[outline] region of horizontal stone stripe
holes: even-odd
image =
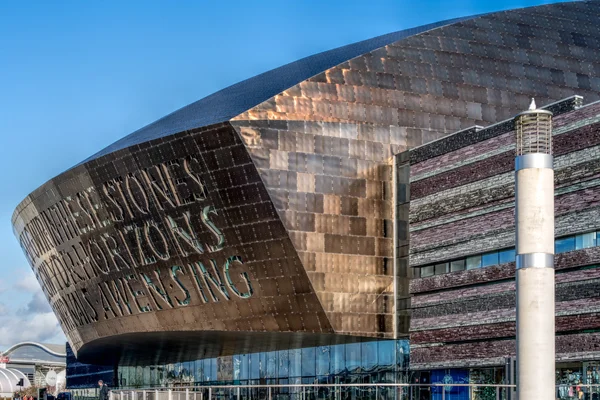
[[[467,239],[461,238],[454,241],[446,241],[446,243],[435,243],[417,248],[411,248],[410,253],[410,266],[414,267],[463,257],[473,254],[477,254],[503,248],[514,247],[514,227],[503,229],[492,230],[480,235],[475,235]],[[598,207],[592,207],[566,214],[557,216],[555,220],[555,236],[557,237],[595,230],[600,228],[600,211]]]
[[[411,181],[411,201],[436,193],[440,191],[474,182],[509,171],[514,169],[514,162],[515,156],[513,151],[508,151],[503,153],[492,156],[478,162],[469,164],[414,182]]]
[[[411,181],[411,199],[417,199],[439,191],[477,181],[495,175],[514,170],[514,163],[515,155],[513,150],[494,155],[475,163],[471,163],[451,170],[439,173],[426,179],[414,182]],[[554,155],[556,157],[590,147],[600,143],[600,126],[598,123],[575,129],[571,131],[555,137],[553,145]]]
[[[514,196],[514,173],[512,171],[448,189],[411,201],[411,215],[410,222],[416,222],[475,206],[485,204],[491,201]],[[594,146],[555,158],[555,183],[558,187],[563,182],[571,182],[578,179],[600,172],[600,146]],[[433,207],[439,208],[441,203],[455,203],[455,207],[446,207],[435,213],[427,209]],[[507,188],[510,189],[507,194]],[[495,197],[499,195],[503,197]]]
[[[459,328],[453,328],[415,332],[410,335],[410,341],[413,345],[437,343],[445,343],[460,342],[468,340],[482,340],[500,338],[515,337],[516,333],[516,322],[503,322],[505,323],[489,324]],[[587,314],[582,313],[577,315],[560,316],[556,318],[556,332],[569,332],[579,330],[600,329],[600,313],[594,313]]]
[[[438,365],[452,366],[456,367],[465,366],[467,361],[472,362],[476,360],[494,360],[501,361],[499,365],[503,365],[505,357],[514,356],[516,351],[516,344],[514,339],[458,344],[451,344],[439,346],[415,347],[411,346],[411,368],[427,365],[431,366]],[[557,360],[566,360],[578,353],[578,355],[585,355],[584,359],[600,359],[600,333],[578,333],[574,334],[557,335],[556,340],[556,346]]]
[[[415,295],[411,298],[411,308],[416,308],[438,304],[442,304],[459,299],[465,299],[491,295],[515,290],[515,283],[512,279],[511,281],[499,282],[487,285],[476,285],[464,287],[453,288],[432,293],[428,292]],[[582,270],[559,270],[555,277],[555,284],[593,279],[600,279],[600,268],[587,268]]]
[[[430,330],[450,328],[456,328],[514,321],[516,317],[516,311],[514,307],[495,310],[483,310],[476,312],[465,314],[454,314],[425,318],[411,318],[411,323],[410,332],[425,331]],[[564,301],[556,303],[556,316],[567,316],[579,314],[583,312],[592,313],[600,313],[600,297]]]
[[[410,283],[410,294],[415,294],[442,290],[451,288],[475,285],[485,283],[501,280],[514,279],[515,269],[514,262],[505,264],[472,270],[450,273],[427,278],[413,279]],[[594,247],[555,255],[555,266],[556,270],[566,269],[572,267],[600,263],[600,247]]]
[[[417,164],[411,165],[411,182],[415,182],[470,164],[475,163],[501,153],[509,151],[514,151],[515,146],[513,136],[515,131],[511,131],[483,142],[480,142],[443,155],[426,160]],[[553,125],[554,147],[555,154],[563,154],[569,152],[568,140],[565,146],[565,140],[559,136],[565,134],[583,127],[590,128],[589,126],[600,121],[600,107],[597,103],[589,106],[586,115],[591,115],[590,117],[577,120],[574,122],[569,118],[565,118],[571,114],[563,114],[553,119]],[[579,110],[578,115],[583,114]]]
[[[513,140],[513,132],[506,133],[486,141],[462,148],[456,151],[445,154],[410,166],[411,182],[415,182],[448,170],[453,169],[468,163],[472,163],[489,157],[492,155],[507,151],[511,148],[514,148]]]
[[[490,294],[464,299],[460,298],[446,303],[416,308],[412,309],[411,317],[415,319],[449,315],[464,314],[472,314],[483,311],[488,311],[506,309],[512,309],[516,307],[516,294],[514,290],[501,293]],[[600,280],[596,279],[581,281],[556,284],[556,289],[555,298],[557,302],[563,302],[588,298],[600,297]]]
[[[484,128],[478,126],[474,126],[455,133],[445,138],[433,142],[426,146],[419,147],[411,151],[410,158],[411,164],[416,164],[435,157],[466,147],[474,145],[476,143],[485,141],[498,136],[513,129],[514,123],[512,117]],[[555,115],[566,113],[575,110],[575,107],[581,103],[581,97],[574,96],[548,106],[554,111]]]
[[[417,164],[436,157],[452,152],[456,151],[462,148],[472,146],[477,143],[486,141],[492,138],[496,137],[512,130],[514,125],[512,118],[494,124],[484,128],[476,126],[462,130],[442,139],[431,143],[425,146],[421,146],[411,151],[410,158],[411,164]],[[574,97],[555,103],[548,108],[555,110],[555,119],[560,114],[568,113],[574,110],[577,105],[581,103],[581,97],[578,98]]]
[[[507,198],[482,206],[475,207],[445,216],[441,216],[437,218],[418,223],[411,223],[410,228],[410,232],[416,232],[420,230],[426,229],[477,216],[514,207],[514,202],[513,198]],[[559,196],[565,194],[600,186],[600,175],[596,175],[591,179],[579,182],[572,185],[559,187],[555,189],[555,196]]]
[[[495,230],[514,226],[514,210],[512,207],[499,211],[482,214],[468,219],[463,219],[444,225],[440,225],[429,229],[411,232],[411,244],[417,252],[419,248],[435,243],[436,246],[445,245],[448,240],[455,242],[461,240],[461,238],[468,240],[471,236],[484,234],[490,230]],[[558,216],[588,208],[600,205],[600,186],[596,186],[590,188],[557,196],[555,198],[555,215]]]

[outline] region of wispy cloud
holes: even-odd
[[[16,283],[11,284],[9,290],[6,282],[0,281],[0,293],[2,293],[2,302],[0,302],[0,349],[8,347],[22,341],[32,341],[45,342],[49,341],[60,343],[66,340],[58,322],[33,273],[28,270],[23,270],[24,274],[14,277]],[[11,293],[15,290],[26,296],[30,296],[28,302],[26,298],[20,300],[21,307],[9,307]],[[3,294],[1,288],[6,288]]]
[[[18,289],[33,293],[37,292],[41,290],[41,288],[37,280],[32,272],[28,271],[24,277],[15,284],[15,288]]]
[[[6,317],[0,317],[0,348],[5,348],[23,341],[29,341],[46,342],[51,339],[55,340],[65,340],[55,315],[51,312],[38,314],[21,317],[14,316]]]
[[[47,300],[42,292],[38,290],[33,296],[25,308],[21,309],[21,312],[25,314],[38,314],[52,312],[52,310]]]

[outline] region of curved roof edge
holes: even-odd
[[[10,368],[0,368],[0,393],[13,393],[22,387],[17,387],[18,380],[22,378],[24,382],[23,388],[31,387],[31,383],[25,374],[18,370]]]
[[[60,357],[66,357],[66,350],[62,353],[53,349],[49,348],[48,345],[35,342],[25,341],[27,342],[21,342],[11,346],[6,350],[0,353],[6,355],[20,347],[27,346],[32,346],[37,347],[43,350],[52,355]]]
[[[79,165],[115,151],[121,150],[136,144],[204,126],[225,122],[297,84],[353,58],[414,35],[454,23],[478,17],[484,14],[451,19],[394,32],[329,50],[306,57],[260,74],[225,88],[175,111],[152,123],[122,138],[83,161]]]

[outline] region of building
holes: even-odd
[[[556,119],[583,118],[582,97],[588,105],[600,99],[600,2],[584,1],[527,8],[456,19],[389,34],[308,57],[226,88],[130,134],[38,188],[17,207],[13,217],[14,231],[68,338],[77,366],[72,377],[83,377],[88,364],[107,366],[101,372],[113,376],[112,386],[143,386],[197,382],[373,382],[409,380],[407,360],[410,342],[411,368],[423,380],[435,378],[446,369],[467,371],[472,367],[499,368],[511,354],[510,295],[506,293],[503,337],[488,333],[502,318],[472,321],[477,328],[445,327],[438,319],[468,318],[467,305],[484,313],[486,293],[510,291],[510,263],[491,268],[457,270],[456,261],[474,256],[511,248],[510,190],[490,190],[504,219],[488,220],[475,204],[485,190],[475,188],[454,204],[443,196],[495,181],[495,176],[477,172],[502,157],[506,169],[510,144],[495,138],[510,136],[506,120],[526,108],[532,98],[558,112]],[[563,233],[570,236],[592,232],[594,219],[586,219]],[[593,350],[584,354],[564,349],[565,359],[580,362],[596,357]],[[455,236],[443,224],[469,226]],[[479,228],[491,237],[485,245],[476,240]],[[454,154],[472,159],[439,163]],[[505,281],[488,275],[502,267]],[[466,353],[453,359],[447,349],[460,349]],[[468,172],[455,183],[453,168]],[[490,357],[482,356],[485,346],[496,346]],[[503,235],[488,232],[496,222]],[[453,302],[435,303],[445,293]],[[466,298],[481,296],[479,303]]]
[[[12,394],[19,388],[13,385],[21,378],[24,378],[25,387],[32,385],[38,387],[45,387],[52,386],[53,391],[60,386],[64,387],[65,383],[66,356],[65,345],[47,344],[32,342],[22,342],[12,346],[1,352],[0,363],[0,368],[14,372],[11,374],[4,374],[12,384]],[[46,377],[51,370],[56,376],[56,382],[52,385],[48,385],[46,381]],[[6,393],[11,391],[0,387],[0,392]]]
[[[402,179],[410,181],[410,200],[397,205],[409,209],[410,263],[414,277],[410,284],[411,298],[410,366],[415,374],[439,381],[440,376],[451,376],[454,382],[466,377],[486,383],[497,382],[504,374],[507,357],[515,357],[515,275],[514,174],[515,137],[512,120],[485,127],[474,127],[395,156]],[[567,389],[579,383],[600,384],[600,337],[597,330],[600,325],[598,310],[600,241],[598,220],[600,193],[596,172],[600,162],[600,101],[581,106],[581,97],[574,97],[543,107],[554,113],[553,126],[555,180],[556,324],[557,383],[566,386],[558,398],[568,398]]]

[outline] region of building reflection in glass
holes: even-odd
[[[406,382],[409,352],[409,345],[407,340],[387,340],[304,348],[238,355],[171,364],[140,367],[118,366],[118,386],[122,388],[228,384],[283,384],[306,383],[359,383],[378,382],[383,383]]]

